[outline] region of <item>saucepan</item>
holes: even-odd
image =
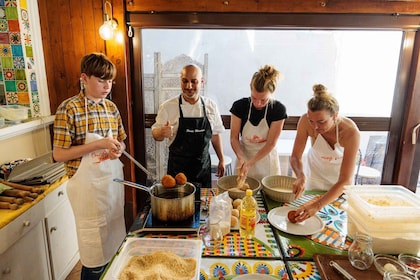
[[[192,217],[195,211],[195,197],[196,187],[192,184],[188,182],[186,184],[171,188],[164,187],[161,183],[156,183],[149,188],[140,184],[116,178],[113,181],[146,191],[151,195],[151,202],[152,216],[164,222],[175,222],[187,220],[188,218]]]

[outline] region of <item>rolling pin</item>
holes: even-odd
[[[40,194],[44,192],[44,189],[40,187],[36,187],[28,186],[11,182],[5,181],[6,180],[1,180],[0,183],[2,183],[13,188],[21,190],[28,191],[33,193],[37,193]]]
[[[17,204],[20,205],[24,203],[24,200],[21,198],[12,197],[4,196],[0,196],[0,202],[8,202],[13,204]]]
[[[14,210],[18,209],[18,205],[13,203],[5,202],[0,202],[0,209],[9,209]]]
[[[31,193],[32,192],[22,190],[18,190],[10,189],[2,192],[2,195],[10,196],[15,197],[20,197],[22,198],[30,195]]]

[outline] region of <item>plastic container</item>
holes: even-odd
[[[140,256],[150,254],[157,251],[167,251],[172,252],[183,258],[193,258],[197,261],[196,272],[196,276],[190,280],[199,279],[199,272],[200,268],[202,244],[201,240],[170,239],[152,238],[128,238],[120,252],[114,260],[104,279],[117,279],[129,260],[134,256]]]
[[[409,190],[402,186],[394,185],[370,185],[368,186],[359,185],[355,186],[350,186],[346,187],[345,192],[348,202],[349,209],[351,209],[363,216],[367,223],[393,222],[404,223],[417,223],[420,219],[420,201],[416,195]]]
[[[24,106],[18,105],[1,105],[0,108],[0,116],[5,118],[6,120],[13,121],[19,121],[24,120],[28,118],[28,110],[29,108]]]
[[[353,237],[356,232],[368,234],[372,237],[373,249],[374,253],[391,254],[397,254],[404,252],[417,255],[420,251],[420,211],[420,201],[417,196],[407,189],[401,186],[393,185],[373,185],[365,186],[362,185],[358,186],[348,186],[345,191],[348,203],[348,234]]]
[[[252,195],[252,190],[248,189],[246,192],[246,196],[243,198],[240,209],[239,230],[241,238],[252,238],[255,234],[255,230],[257,217],[256,212],[257,214],[257,203],[255,199]]]

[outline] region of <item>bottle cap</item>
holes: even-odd
[[[247,189],[246,192],[247,197],[248,196],[252,196],[252,189]]]

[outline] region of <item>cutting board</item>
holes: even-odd
[[[339,274],[336,270],[329,266],[329,261],[334,261],[337,263],[348,272],[356,279],[371,280],[382,280],[383,276],[378,272],[373,264],[368,270],[362,271],[357,269],[352,266],[348,259],[347,255],[318,254],[315,253],[313,257],[322,279],[325,280],[342,280],[345,278]]]

